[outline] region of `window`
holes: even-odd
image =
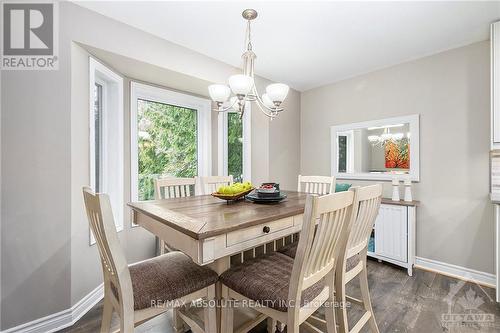
[[[103,85],[99,83],[95,82],[94,87],[94,107],[93,120],[91,119],[94,123],[94,129],[93,144],[94,151],[93,155],[95,163],[92,172],[94,179],[92,183],[95,192],[101,192],[102,190],[101,186],[102,180],[102,171],[103,173],[101,156],[102,152],[102,124],[103,102],[103,97],[102,93],[103,89]]]
[[[251,113],[250,104],[248,103],[242,120],[237,112],[229,112],[219,113],[219,160],[218,167],[219,175],[233,175],[235,181],[244,181],[251,180],[251,158],[250,131]]]
[[[347,172],[347,136],[345,135],[339,135],[338,138],[338,151],[339,159],[338,172],[342,172],[343,173]]]
[[[90,178],[90,185],[95,192],[105,193],[109,195],[115,222],[118,231],[123,230],[124,196],[124,173],[123,168],[124,164],[123,111],[123,78],[93,58],[89,58],[89,98],[90,112],[89,116]],[[90,243],[94,243],[92,236]]]
[[[354,138],[353,131],[347,131],[343,132],[339,132],[337,136],[338,152],[338,172],[343,173],[352,172],[354,165],[354,154],[353,156]]]
[[[154,179],[164,176],[183,177],[205,176],[211,174],[211,126],[210,101],[204,99],[134,82],[131,85],[131,154],[132,200],[149,200],[154,199]]]

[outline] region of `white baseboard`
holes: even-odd
[[[472,282],[486,286],[494,288],[496,287],[496,278],[494,274],[479,271],[455,265],[442,262],[420,257],[415,257],[415,267],[436,272],[445,275]]]
[[[103,284],[101,284],[69,309],[64,310],[60,312],[14,327],[13,327],[1,332],[2,333],[51,333],[73,325],[77,321],[104,297],[104,291]]]

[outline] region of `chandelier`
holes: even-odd
[[[378,146],[383,147],[386,143],[391,142],[396,142],[404,139],[404,134],[402,133],[391,133],[389,127],[400,127],[404,125],[402,124],[397,124],[399,125],[395,125],[384,127],[372,127],[367,129],[370,130],[383,128],[383,133],[380,135],[369,135],[367,138],[370,143],[374,146]],[[410,135],[409,131],[406,136],[409,141]]]
[[[248,102],[256,102],[262,112],[272,120],[283,110],[282,103],[288,94],[289,88],[286,84],[278,83],[271,84],[266,87],[266,92],[260,97],[255,86],[254,73],[254,63],[257,55],[252,51],[251,32],[251,21],[257,17],[257,12],[253,9],[245,9],[242,14],[243,18],[247,21],[247,27],[245,39],[245,43],[246,51],[242,54],[243,66],[243,73],[235,75],[229,77],[228,82],[229,86],[222,84],[213,84],[208,87],[210,96],[216,104],[214,111],[221,112],[238,112],[242,118]],[[230,97],[231,91],[235,96]]]

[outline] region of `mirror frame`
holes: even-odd
[[[400,123],[409,123],[411,136],[410,163],[410,177],[413,182],[420,182],[419,162],[419,114],[405,116],[388,118],[376,120],[340,125],[331,126],[331,174],[338,179],[367,180],[391,180],[393,176],[392,174],[380,174],[363,172],[361,173],[342,173],[338,172],[338,160],[337,149],[338,145],[337,138],[337,134],[341,132],[348,132],[356,129],[360,129],[369,127],[382,126],[389,124]]]

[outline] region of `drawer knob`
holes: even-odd
[[[270,231],[270,227],[268,226],[264,226],[263,229],[264,234],[265,233],[269,233]]]

